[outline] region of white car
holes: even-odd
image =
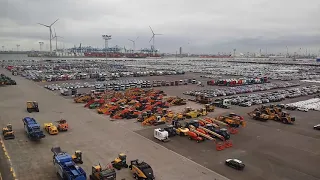
[[[301,107],[297,109],[297,110],[305,112],[308,112],[308,109],[306,108]]]

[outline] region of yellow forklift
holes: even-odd
[[[126,157],[127,157],[124,153],[120,153],[117,158],[113,161],[111,163],[114,168],[118,170],[120,170],[122,168],[128,168],[128,165],[126,161]]]
[[[102,169],[101,165],[99,164],[100,165],[92,166],[92,172],[89,177],[90,177],[90,180],[116,180],[116,171],[112,168],[108,168]]]
[[[3,136],[5,140],[11,139],[15,139],[14,131],[12,130],[12,126],[11,124],[7,124],[7,126],[2,129]]]
[[[27,101],[27,110],[29,113],[34,112],[39,112],[38,102],[34,101]]]
[[[79,150],[75,151],[75,152],[72,156],[72,160],[76,163],[83,164],[82,157],[82,152]]]

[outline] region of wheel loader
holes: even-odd
[[[208,112],[214,112],[215,108],[216,107],[210,104],[205,104],[205,107]]]
[[[185,113],[185,117],[188,118],[196,118],[200,116],[201,116],[201,112],[200,114],[197,110],[193,110],[187,113]]]
[[[246,124],[244,120],[240,120],[239,118],[234,118],[226,116],[218,116],[216,119],[219,121],[221,121],[227,124],[231,127],[235,127],[236,128],[240,126],[240,125],[244,127],[246,126]]]
[[[139,162],[139,161],[137,158],[136,160],[132,160],[129,167],[133,175],[134,179],[141,180],[153,180],[155,179],[154,175],[153,170],[150,165],[145,162]]]
[[[57,126],[58,131],[68,131],[69,126],[68,125],[67,121],[64,119],[60,119],[59,121],[55,121],[59,124]]]
[[[79,150],[75,151],[75,152],[72,156],[72,160],[76,163],[83,164],[82,157],[82,152]]]
[[[189,129],[184,127],[182,127],[182,125],[177,121],[172,121],[172,124],[176,131],[176,134],[182,136],[187,136],[189,131]]]
[[[58,130],[56,126],[52,123],[44,123],[44,128],[50,135],[54,135],[58,134]]]
[[[122,153],[120,153],[117,158],[113,161],[111,163],[114,168],[118,170],[120,170],[122,168],[128,168],[128,165],[126,159],[127,158],[126,154]]]
[[[252,118],[256,120],[265,121],[269,120],[270,116],[264,113],[262,113],[259,111],[253,111],[247,114]]]
[[[11,124],[7,124],[7,126],[2,129],[2,133],[5,140],[11,139],[15,139],[14,131],[12,130],[12,126]]]
[[[198,113],[201,115],[199,116],[204,116],[208,115],[208,113],[206,109],[207,108],[202,108],[198,110]]]
[[[39,110],[38,103],[35,101],[27,101],[27,112],[31,113],[32,112],[39,112]]]
[[[116,180],[116,171],[112,168],[107,168],[103,169],[100,164],[99,165],[93,166],[92,167],[92,173],[89,175],[90,179],[91,180]]]

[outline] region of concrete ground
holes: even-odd
[[[247,127],[241,128],[239,133],[231,137],[234,147],[219,152],[215,150],[214,143],[209,141],[198,144],[196,142],[188,140],[186,137],[172,137],[170,142],[166,143],[159,142],[153,138],[152,129],[147,129],[136,132],[194,161],[231,179],[244,180],[254,180],[258,179],[265,180],[276,180],[280,179],[301,180],[315,180],[320,179],[320,174],[318,166],[320,161],[320,131],[313,130],[313,126],[320,123],[319,118],[320,112],[312,111],[306,112],[290,111],[291,114],[296,117],[296,121],[294,125],[287,125],[277,122],[270,121],[266,122],[252,120],[245,114],[255,107],[245,108],[236,106],[232,106],[231,111],[241,115],[247,120]],[[241,172],[231,169],[223,164],[226,158],[237,158],[243,161],[246,165],[245,171]],[[286,103],[303,99],[307,99],[307,97],[302,97],[298,99],[289,99],[281,103]],[[221,112],[215,112],[209,116],[214,117],[221,114]]]
[[[10,76],[17,81],[18,85],[14,86],[1,87],[0,102],[0,109],[1,115],[0,124],[3,128],[7,123],[12,123],[17,139],[9,141],[4,141],[18,179],[24,180],[53,179],[57,179],[55,171],[52,162],[52,156],[51,147],[58,146],[71,154],[78,149],[82,150],[84,163],[82,166],[89,175],[91,172],[91,166],[100,163],[105,166],[112,161],[119,153],[123,152],[127,154],[129,161],[136,158],[147,161],[153,168],[157,179],[162,180],[196,179],[199,180],[223,180],[228,179],[211,170],[188,159],[165,147],[153,142],[133,131],[124,123],[116,123],[112,122],[106,117],[101,116],[94,112],[83,108],[83,104],[74,104],[71,100],[58,96],[51,92],[39,86],[35,83],[18,76],[12,77],[8,71],[1,69],[0,72]],[[51,136],[46,133],[46,137],[39,142],[33,142],[28,140],[25,134],[21,119],[27,116],[33,117],[42,125],[47,122],[53,122],[61,118],[65,118],[68,122],[70,126],[70,130],[65,133],[61,133],[55,136]],[[26,101],[34,100],[39,102],[40,112],[30,114],[26,112]],[[129,170],[122,170],[117,172],[118,179],[133,179],[130,174]]]

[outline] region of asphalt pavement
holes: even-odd
[[[3,128],[8,122],[12,124],[16,135],[16,139],[11,141],[5,141],[6,148],[10,156],[13,167],[18,179],[25,180],[45,180],[57,179],[54,167],[52,163],[52,152],[49,150],[54,146],[59,146],[65,151],[71,154],[78,149],[82,151],[84,164],[80,166],[90,175],[92,165],[98,164],[107,165],[122,152],[126,153],[129,161],[135,159],[143,160],[151,165],[158,180],[183,180],[187,179],[208,180],[226,180],[227,178],[193,161],[134,132],[124,124],[120,124],[109,121],[108,117],[99,115],[91,110],[83,108],[83,104],[75,104],[72,100],[63,98],[40,86],[33,82],[18,76],[11,76],[7,70],[1,69],[0,72],[10,76],[17,81],[17,86],[11,86],[1,87],[0,102],[1,119],[0,124]],[[46,137],[39,142],[32,142],[26,137],[21,119],[27,116],[34,117],[40,124],[43,128],[43,123],[53,122],[62,118],[66,119],[70,127],[70,131],[53,136],[46,133]],[[26,110],[26,101],[38,101],[40,110],[40,113],[28,113]],[[125,169],[117,172],[118,179],[133,179],[129,171]]]

